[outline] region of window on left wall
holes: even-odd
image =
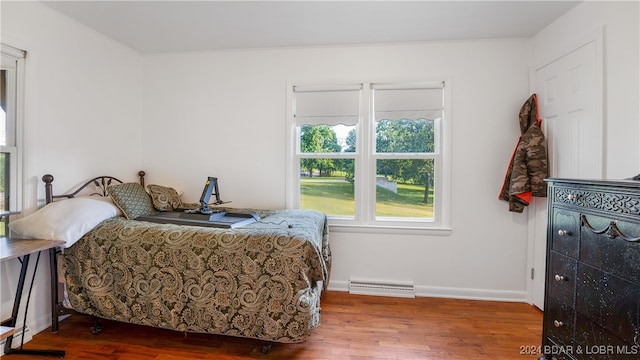
[[[21,146],[21,129],[24,89],[24,69],[26,52],[1,43],[0,48],[1,57],[0,76],[0,211],[16,211],[20,209],[20,202]],[[9,217],[3,217],[4,225],[0,230],[0,235],[6,235],[6,223]]]

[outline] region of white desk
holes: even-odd
[[[50,268],[51,284],[51,294],[52,326],[54,316],[57,320],[56,308],[57,280],[57,270],[55,266],[56,247],[64,245],[65,241],[51,240],[29,239],[20,239],[0,237],[0,260],[2,262],[13,259],[19,259],[21,263],[21,267],[12,313],[11,317],[0,324],[0,335],[2,339],[6,338],[4,355],[17,354],[64,357],[65,352],[61,350],[41,350],[25,349],[21,346],[17,349],[12,349],[11,345],[13,338],[13,333],[16,323],[25,282],[29,262],[31,254],[39,253],[40,251],[49,250],[51,264]],[[36,259],[36,266],[38,265],[39,255]],[[52,331],[57,331],[57,328],[52,328]],[[24,316],[26,318],[26,309]]]

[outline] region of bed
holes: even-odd
[[[150,212],[148,199],[156,212],[192,204],[183,203],[173,188],[157,185],[144,186],[144,172],[139,172],[140,182],[125,183],[113,177],[103,176],[89,180],[71,194],[54,195],[51,175],[44,175],[47,205],[34,213],[10,223],[11,229],[28,237],[62,238],[67,242],[58,260],[64,280],[67,306],[77,312],[100,318],[185,332],[205,333],[258,339],[268,343],[303,343],[320,323],[320,297],[328,283],[331,263],[327,220],[323,213],[310,210],[263,210],[247,209],[259,214],[260,221],[235,229],[227,229],[154,223],[136,220],[140,213]],[[55,229],[61,221],[83,229]],[[98,212],[105,212],[95,220],[79,219]],[[119,188],[128,188],[124,195],[117,193]],[[59,212],[55,207],[64,207]]]

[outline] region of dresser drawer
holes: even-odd
[[[574,350],[574,354],[580,352],[576,356],[581,360],[585,359],[612,360],[614,359],[619,360],[637,360],[640,356],[640,346],[627,343],[599,325],[590,321],[587,317],[578,314],[576,325],[576,346]]]
[[[553,202],[559,204],[563,204],[575,207],[598,210],[603,210],[613,214],[640,216],[640,193],[627,191],[627,189],[621,190],[593,188],[587,186],[583,187],[567,186],[555,186],[553,189]]]
[[[546,344],[543,348],[544,355],[544,359],[551,360],[575,360],[573,347],[569,347],[560,345],[556,343],[547,337],[545,345]]]
[[[558,304],[563,310],[572,311],[574,307],[576,279],[577,271],[577,262],[576,260],[560,254],[554,251],[549,252],[550,259],[548,275],[547,281],[548,285],[547,289],[549,298]]]
[[[581,225],[580,256],[580,261],[589,264],[606,272],[615,274],[636,284],[640,284],[640,243],[627,240],[640,239],[640,225],[623,221],[616,221],[609,218],[589,215],[582,215]]]
[[[574,258],[578,258],[579,246],[580,224],[580,217],[579,213],[569,210],[554,208],[552,215],[552,225],[550,229],[551,233],[550,235],[551,241],[550,248],[564,255]]]
[[[573,343],[572,339],[574,335],[574,318],[575,284],[577,269],[577,264],[575,260],[555,252],[551,251],[549,254],[550,258],[549,267],[547,274],[547,301],[545,304],[544,326],[547,331],[547,337],[561,347],[571,346]]]
[[[582,319],[582,323],[592,323],[608,330],[608,332],[625,343],[640,345],[640,286],[614,275],[604,272],[589,265],[578,263],[576,298],[576,310],[577,317]],[[576,330],[577,335],[583,332],[591,333],[591,329],[582,327]],[[595,345],[607,345],[605,342]]]

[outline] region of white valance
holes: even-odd
[[[411,120],[424,119],[434,120],[442,117],[443,107],[443,90],[442,86],[427,87],[423,88],[417,87],[413,88],[409,87],[397,88],[377,86],[372,86],[374,94],[374,112],[376,121],[387,120],[394,120],[407,119]]]
[[[437,120],[442,118],[443,111],[440,109],[434,110],[426,109],[421,110],[409,110],[387,111],[375,111],[375,121],[389,120],[393,121],[400,120],[417,120],[421,119],[432,120]]]
[[[361,85],[349,85],[345,86],[321,87],[302,87],[298,86],[294,87],[295,103],[295,108],[294,113],[296,125],[326,125],[333,126],[341,124],[351,126],[357,124],[359,120],[360,108],[360,95]]]

